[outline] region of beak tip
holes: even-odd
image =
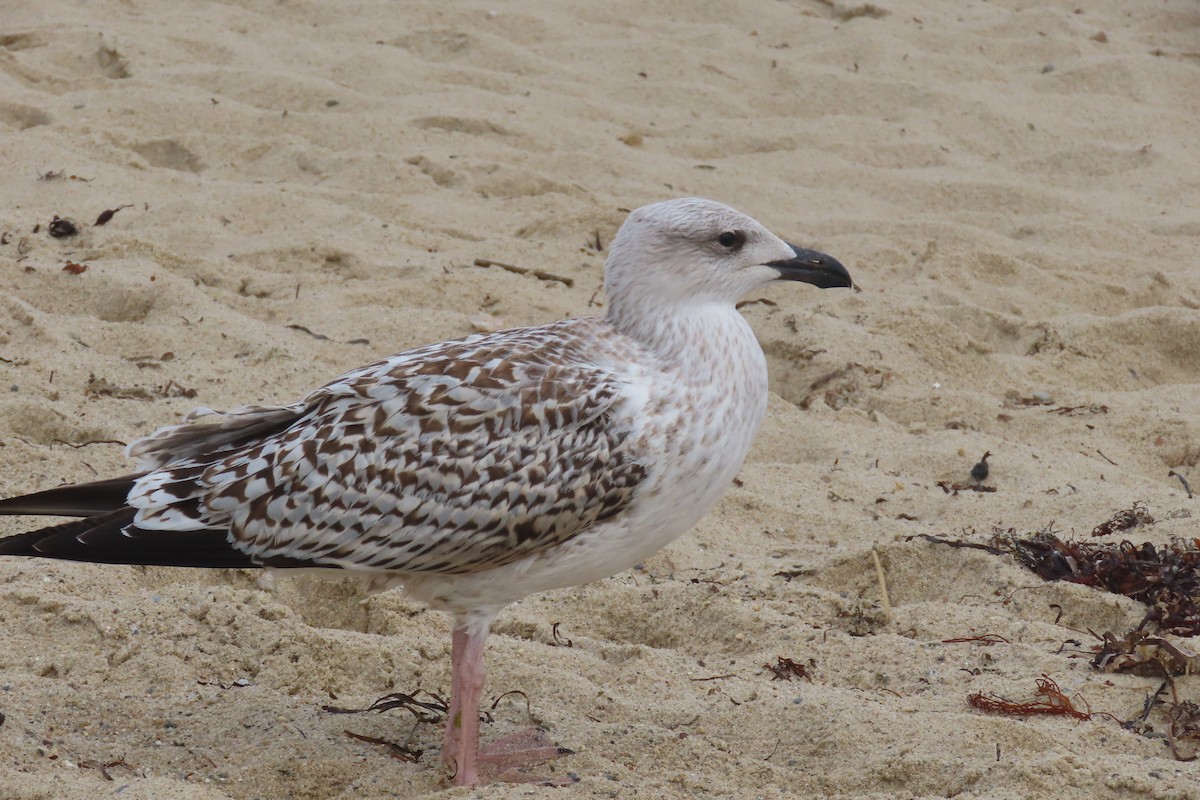
[[[816,251],[789,245],[794,252],[794,258],[772,262],[768,265],[778,270],[782,279],[805,282],[820,288],[854,288],[854,283],[847,269],[836,259],[826,254]]]

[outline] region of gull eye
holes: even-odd
[[[732,251],[736,251],[740,249],[745,242],[745,235],[739,231],[727,231],[720,234],[717,238],[717,242],[723,247]]]

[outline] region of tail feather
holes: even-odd
[[[125,507],[127,497],[135,482],[144,472],[90,483],[67,485],[17,497],[0,500],[0,515],[44,515],[82,517],[90,517],[116,511]]]

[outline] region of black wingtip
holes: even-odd
[[[139,473],[90,483],[66,485],[43,491],[0,500],[0,515],[40,515],[90,517],[107,514],[123,508],[135,481],[145,473]]]
[[[97,560],[84,555],[85,546],[81,536],[90,532],[102,533],[110,528],[116,535],[134,520],[135,511],[129,507],[105,514],[92,516],[82,520],[54,525],[0,539],[0,556],[16,556],[39,557],[70,560]],[[97,548],[97,553],[103,561],[103,548]]]
[[[106,564],[204,568],[316,568],[330,566],[304,560],[279,557],[256,559],[236,548],[225,530],[211,529],[184,531],[147,530],[133,526],[136,510],[128,506],[113,511],[0,539],[0,556],[21,556]]]
[[[236,548],[227,530],[215,528],[189,531],[149,530],[133,526],[137,510],[125,504],[134,484],[145,472],[89,483],[68,485],[17,497],[0,500],[0,515],[34,515],[76,517],[80,519],[0,539],[0,556],[36,557],[94,563],[205,568],[314,568],[331,566],[282,556],[257,559]]]
[[[0,556],[25,556],[94,563],[190,567],[240,568],[260,566],[246,554],[234,549],[223,531],[213,530],[187,531],[146,531],[132,526],[136,510],[127,507],[111,512],[0,539]]]

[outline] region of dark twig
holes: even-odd
[[[688,680],[695,682],[703,682],[726,679],[736,677],[736,673],[731,673],[725,674],[704,677],[689,677]]]
[[[983,634],[983,635],[971,637],[959,637],[942,640],[942,643],[963,643],[974,642],[987,645],[992,645],[1000,643],[1012,643],[1008,639],[998,634]]]
[[[905,539],[909,541],[915,538],[922,538],[932,543],[946,545],[955,548],[962,548],[977,549],[985,551],[995,555],[1003,554],[1006,551],[997,547],[981,544],[963,541],[951,540],[927,534],[919,534]]]
[[[564,646],[569,648],[573,647],[573,643],[571,639],[561,636],[559,632],[560,622],[554,622],[552,626],[553,645],[558,646]]]
[[[417,763],[425,751],[379,738],[358,734],[348,730],[344,730],[344,734],[354,739],[368,743],[386,747],[392,757],[405,762]]]
[[[52,439],[51,443],[63,444],[74,449],[78,449],[89,446],[99,444],[113,444],[126,446],[126,442],[119,440],[112,439],[108,440],[90,440],[78,443],[74,443],[59,439]]]
[[[500,702],[506,697],[510,695],[519,695],[525,700],[527,716],[533,718],[529,696],[521,690],[510,690],[503,693],[496,698],[491,705],[490,710],[495,711]]]
[[[479,267],[497,267],[521,275],[531,275],[543,281],[561,282],[569,287],[573,287],[575,279],[557,275],[543,270],[526,268],[482,258],[476,258],[473,263]]]
[[[298,324],[288,324],[287,328],[303,332],[318,340],[325,341],[331,341],[336,343],[362,345],[370,344],[369,339],[363,338],[359,338],[343,341],[337,340],[323,334],[315,332],[305,326]]]

